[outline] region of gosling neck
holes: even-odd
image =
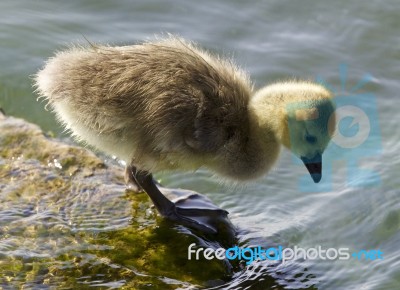
[[[251,99],[249,105],[249,110],[251,126],[254,131],[254,135],[258,137],[264,143],[268,144],[274,141],[284,145],[285,147],[289,147],[288,120],[284,101],[272,94],[269,94],[260,89]]]

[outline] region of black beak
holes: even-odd
[[[322,158],[321,154],[318,154],[313,157],[314,158],[309,159],[305,157],[301,157],[301,159],[305,165],[309,172],[311,176],[315,183],[319,183],[322,177]]]

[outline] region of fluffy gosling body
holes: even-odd
[[[230,61],[215,56],[180,38],[170,36],[164,39],[132,46],[112,47],[108,46],[74,47],[56,54],[38,73],[35,79],[38,93],[46,99],[60,121],[77,137],[105,152],[114,155],[141,170],[149,172],[174,169],[193,170],[204,166],[223,176],[239,181],[253,179],[264,175],[277,160],[282,144],[303,160],[316,161],[325,149],[330,139],[327,127],[329,117],[333,115],[334,108],[331,93],[320,85],[309,82],[296,81],[279,83],[267,86],[255,92],[248,76]],[[302,112],[299,119],[299,110],[288,110],[288,105],[297,103]]]

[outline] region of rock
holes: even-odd
[[[188,230],[157,217],[150,201],[146,195],[127,190],[123,178],[123,168],[112,162],[103,160],[85,148],[67,144],[44,134],[39,127],[20,119],[5,116],[0,111],[0,288],[34,288],[38,285],[46,285],[50,287],[65,287],[71,289],[93,286],[137,288],[149,286],[162,289],[172,289],[199,284],[206,285],[208,281],[222,281],[230,278],[226,261],[212,260],[187,260],[187,248],[192,243],[202,243],[202,238]],[[218,242],[207,242],[217,248]]]

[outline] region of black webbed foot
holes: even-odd
[[[177,222],[190,228],[199,230],[204,233],[212,234],[216,234],[220,232],[227,232],[233,236],[235,235],[235,231],[234,227],[230,222],[227,216],[228,212],[216,206],[205,196],[192,191],[179,189],[171,189],[160,186],[157,187],[156,183],[153,179],[151,174],[145,171],[138,171],[135,167],[131,166],[130,168],[132,175],[138,185],[149,195],[157,210],[162,216],[170,220]],[[175,203],[168,199],[164,194],[178,196]]]

